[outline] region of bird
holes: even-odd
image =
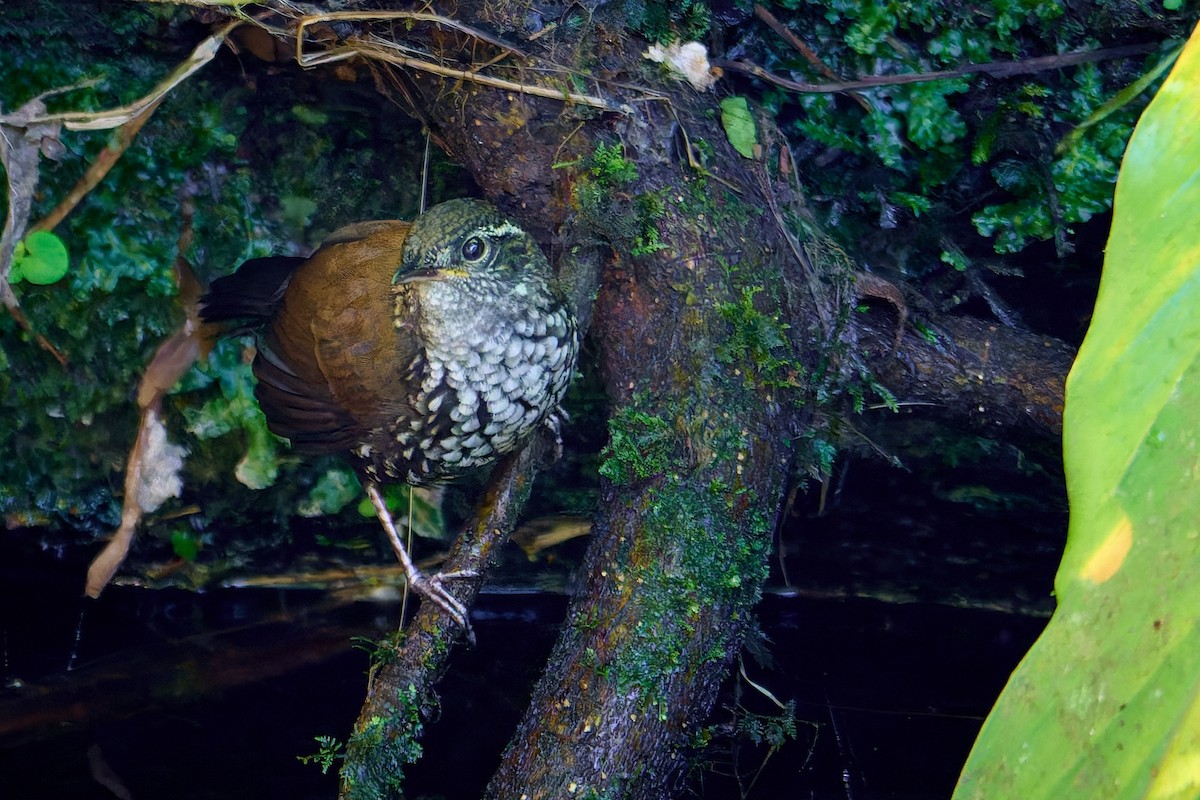
[[[270,430],[304,454],[339,453],[350,460],[403,567],[410,588],[443,610],[470,636],[467,609],[443,583],[463,573],[425,575],[410,558],[383,499],[380,485],[398,482],[420,487],[447,482],[486,466],[516,449],[540,427],[548,427],[559,442],[560,406],[579,356],[579,329],[569,301],[539,245],[527,232],[485,200],[455,199],[431,207],[412,221],[372,220],[336,229],[309,258],[277,256],[249,260],[232,273],[214,280],[200,302],[200,318],[223,336],[253,333],[258,348],[251,368],[257,380],[255,393]]]

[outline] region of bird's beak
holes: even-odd
[[[393,277],[392,285],[400,285],[428,281],[444,280],[448,278],[465,278],[469,275],[465,269],[446,267],[439,267],[435,265],[422,266],[402,264]]]
[[[434,267],[420,268],[402,266],[395,274],[392,281],[393,285],[399,285],[437,279],[439,271]]]

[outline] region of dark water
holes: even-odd
[[[5,687],[0,693],[0,798],[332,798],[337,779],[296,758],[316,751],[315,735],[346,737],[361,701],[368,656],[352,644],[354,637],[377,637],[395,623],[395,604],[339,603],[312,591],[224,590],[200,594],[112,587],[99,602],[84,604],[77,595],[83,565],[1,552],[0,629],[3,633]],[[712,721],[717,734],[687,778],[689,796],[736,799],[762,766],[749,798],[947,798],[983,717],[1012,669],[1044,623],[1040,618],[932,604],[771,596],[760,608],[765,659],[745,658],[746,676],[796,708],[797,736],[764,761],[768,749],[727,733],[745,713],[778,714],[775,705],[743,679],[731,680]],[[426,759],[409,770],[409,797],[478,798],[549,650],[567,601],[556,595],[492,594],[483,596],[475,616],[479,645],[457,653],[442,689],[441,717],[428,727]]]

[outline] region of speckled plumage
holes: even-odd
[[[389,221],[362,223],[339,230],[309,259],[300,264],[280,259],[262,260],[261,270],[276,286],[254,286],[254,261],[231,276],[215,281],[202,310],[207,320],[241,319],[259,332],[260,351],[253,368],[259,380],[257,396],[272,430],[307,452],[346,452],[367,480],[426,484],[447,480],[514,450],[536,427],[550,420],[565,392],[578,352],[576,324],[543,254],[530,236],[488,204],[477,200],[453,200],[431,208],[411,224]]]
[[[394,324],[402,335],[414,327],[422,345],[410,364],[405,382],[421,388],[412,394],[411,413],[401,414],[387,432],[397,447],[363,445],[354,451],[369,476],[418,483],[435,482],[489,462],[511,451],[557,408],[569,381],[578,350],[576,325],[542,252],[525,232],[480,201],[450,201],[430,210],[415,222],[405,243],[402,262],[395,275]],[[484,251],[476,263],[465,260],[462,249],[472,240],[483,240]]]

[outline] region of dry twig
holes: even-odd
[[[471,82],[514,93],[551,99],[623,114],[634,113],[630,106],[590,95],[533,85],[485,74],[478,68],[465,69],[445,66],[421,57],[408,54],[409,50],[400,44],[376,35],[365,38],[348,39],[341,45],[316,53],[305,53],[304,48],[304,30],[308,25],[331,20],[348,20],[373,21],[400,19],[431,23],[454,29],[506,51],[503,55],[527,58],[519,49],[497,38],[455,20],[437,15],[414,12],[395,11],[370,13],[340,12],[305,16],[299,20],[296,32],[296,61],[305,68],[359,57],[417,70],[461,81]]]

